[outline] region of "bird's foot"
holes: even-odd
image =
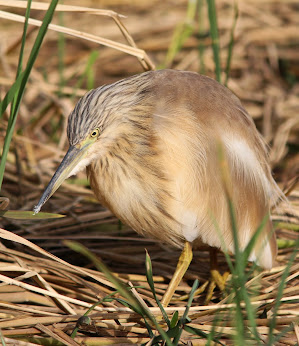
[[[227,279],[230,273],[226,272],[222,275],[220,274],[218,270],[214,269],[210,271],[211,275],[211,278],[203,283],[194,293],[194,297],[201,295],[206,289],[208,287],[205,300],[204,303],[207,305],[211,300],[212,299],[215,288],[218,287],[220,291],[224,294],[225,290],[225,287]],[[189,299],[189,295],[184,295],[179,298],[180,301]]]
[[[215,269],[213,269],[209,272],[211,273],[211,280],[206,282],[209,283],[207,294],[205,300],[205,305],[206,305],[211,301],[215,288],[218,287],[221,292],[224,293],[225,291],[225,286],[227,279],[229,275],[229,272],[225,272],[222,276],[219,271]]]

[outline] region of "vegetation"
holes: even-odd
[[[299,301],[298,233],[299,217],[299,193],[296,189],[298,164],[298,75],[293,58],[298,41],[295,25],[295,5],[291,1],[259,3],[253,1],[228,4],[224,1],[179,1],[175,9],[169,1],[123,7],[124,1],[115,8],[107,2],[107,7],[131,16],[130,35],[123,23],[123,18],[115,12],[60,5],[57,0],[52,0],[50,5],[28,1],[21,11],[19,2],[9,1],[1,16],[0,27],[11,39],[1,54],[1,87],[0,124],[2,151],[0,170],[1,195],[10,200],[9,211],[2,210],[0,236],[3,240],[0,252],[1,275],[0,302],[1,309],[0,336],[2,344],[9,344],[13,340],[27,344],[105,345],[112,344],[177,345],[189,342],[195,345],[260,345],[295,345],[299,343],[298,311]],[[270,271],[263,271],[246,261],[253,242],[243,251],[238,250],[237,230],[234,224],[234,209],[228,196],[237,254],[233,259],[227,254],[219,254],[220,271],[231,270],[225,293],[215,290],[210,304],[204,304],[206,291],[199,293],[198,289],[209,277],[208,250],[196,251],[191,266],[168,308],[163,308],[160,302],[176,264],[178,252],[172,249],[164,248],[155,240],[140,238],[125,226],[120,224],[110,212],[101,208],[94,199],[84,174],[68,181],[46,205],[51,212],[33,216],[30,211],[53,172],[67,145],[65,130],[67,116],[79,96],[92,87],[154,67],[153,59],[158,66],[203,71],[228,85],[242,100],[271,146],[270,158],[277,178],[288,194],[290,203],[281,202],[273,212],[280,248],[276,266]],[[109,39],[98,36],[99,24]],[[55,10],[60,18],[54,16],[57,26],[50,24]],[[132,37],[136,37],[145,51],[138,48]],[[44,18],[40,23],[31,21],[30,17]],[[160,28],[152,25],[158,15]],[[42,220],[66,214],[65,218]],[[8,19],[25,23],[9,24]],[[24,13],[22,17],[8,12]],[[119,43],[122,34],[126,43]],[[289,26],[285,25],[287,15]]]

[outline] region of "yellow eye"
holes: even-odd
[[[92,138],[98,137],[100,132],[99,128],[97,128],[93,130],[90,135]]]

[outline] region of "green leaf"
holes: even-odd
[[[208,14],[209,18],[210,28],[212,43],[213,53],[214,57],[215,69],[216,77],[217,81],[221,83],[221,72],[220,55],[220,51],[219,38],[218,31],[217,16],[216,9],[215,0],[207,0],[208,10]]]
[[[3,335],[1,331],[1,328],[0,330],[0,340],[2,345],[5,346],[6,346],[6,343],[4,339]]]
[[[170,323],[170,327],[173,328],[174,328],[178,321],[178,317],[179,317],[178,311],[175,311],[173,315]]]
[[[294,251],[291,255],[287,265],[285,268],[281,278],[277,293],[276,294],[276,299],[274,307],[271,309],[273,314],[272,318],[271,318],[269,326],[268,343],[270,345],[274,345],[274,341],[275,337],[274,330],[275,330],[277,321],[278,313],[277,313],[280,307],[283,303],[281,299],[283,296],[283,292],[287,282],[287,278],[289,274],[292,265],[297,257],[299,250],[299,240],[298,238],[296,246],[297,244],[297,246]]]
[[[276,222],[278,223],[274,223],[274,228],[276,229],[285,228],[283,229],[298,231],[299,233],[299,224],[297,224],[289,222]]]
[[[284,239],[277,239],[277,243],[278,249],[280,249],[294,247],[296,246],[296,240]]]
[[[73,241],[63,241],[68,247],[77,252],[80,253],[90,259],[99,270],[104,273],[107,279],[115,285],[115,287],[119,292],[126,300],[122,300],[122,304],[126,305],[139,314],[143,317],[146,316],[149,318],[163,338],[168,346],[172,345],[171,341],[168,336],[161,327],[149,310],[144,308],[135,297],[127,288],[108,268],[98,257],[91,252],[84,246],[77,242]],[[118,300],[121,298],[117,298]]]
[[[265,227],[270,217],[269,215],[266,215],[263,219],[261,223],[257,229],[248,243],[244,251],[244,255],[243,259],[244,261],[243,266],[246,267],[246,264],[251,253],[254,247],[258,240],[258,238],[261,234]]]
[[[150,257],[147,251],[146,252],[146,274],[147,280],[152,292],[155,299],[162,313],[164,319],[168,326],[169,329],[170,327],[170,322],[166,312],[158,298],[157,298],[154,285],[152,269],[152,265]]]
[[[196,335],[202,337],[208,340],[209,334],[206,333],[197,328],[192,327],[187,325],[185,325],[184,328],[184,330],[194,335]],[[226,346],[218,340],[219,339],[213,338],[213,341],[221,345]]]
[[[28,2],[28,7],[26,12],[26,16],[24,28],[24,33],[23,37],[19,63],[17,73],[17,77],[15,82],[7,93],[0,105],[0,119],[10,102],[12,103],[11,112],[8,123],[6,134],[2,151],[2,155],[0,165],[0,190],[2,185],[4,174],[6,161],[17,118],[18,113],[25,90],[26,85],[33,66],[38,54],[49,25],[52,19],[58,0],[52,0],[46,13],[32,48],[25,70],[21,72],[22,67],[23,53],[25,42],[25,35],[27,28],[27,23],[30,11],[30,7],[31,1]]]
[[[233,23],[230,32],[230,40],[228,48],[228,54],[226,63],[225,74],[225,81],[224,85],[227,86],[230,71],[232,55],[234,44],[234,34],[237,22],[238,17],[239,15],[238,2],[235,0],[234,3],[234,14]]]
[[[186,16],[183,22],[179,23],[175,28],[172,40],[169,46],[165,61],[163,67],[167,67],[171,66],[176,56],[182,48],[185,41],[193,34],[197,5],[197,1],[192,0],[188,0]]]
[[[186,320],[194,297],[194,295],[199,285],[199,281],[196,279],[193,284],[189,297],[184,313],[182,319],[181,319],[183,324],[187,322]]]
[[[186,324],[190,322],[190,320],[188,317],[188,313],[192,303],[194,296],[195,293],[199,285],[199,281],[196,279],[193,284],[189,297],[184,313],[177,326],[179,327],[177,334],[174,339],[173,342],[175,345],[178,345],[180,340],[183,329]]]
[[[175,326],[174,328],[170,329],[166,332],[166,335],[170,338],[168,339],[176,337],[179,332],[179,326]],[[158,342],[163,340],[163,336],[161,335],[157,335],[157,336],[153,338],[151,345],[158,345]],[[170,345],[176,345],[174,343]]]
[[[66,215],[50,213],[42,212],[35,214],[34,215],[33,211],[25,211],[13,210],[9,210],[7,211],[0,211],[0,217],[8,218],[13,219],[33,220],[50,219],[66,217],[64,216]]]

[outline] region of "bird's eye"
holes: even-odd
[[[90,135],[92,138],[98,137],[100,132],[99,128],[97,128],[93,130]]]

